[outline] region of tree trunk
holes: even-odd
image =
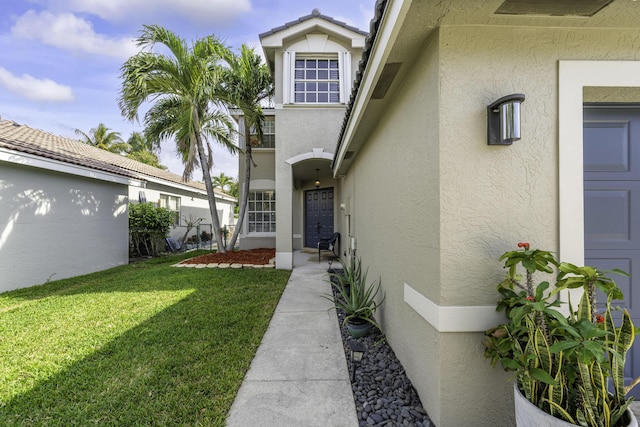
[[[245,215],[246,215],[246,209],[248,202],[248,198],[250,186],[250,181],[252,161],[252,149],[250,139],[250,128],[246,121],[246,115],[244,120],[245,128],[245,133],[244,137],[245,141],[245,178],[240,196],[241,195],[239,206],[239,212],[238,221],[235,226],[233,235],[228,245],[228,249],[232,251],[235,246],[236,241],[241,230]]]
[[[227,252],[225,247],[224,247],[220,230],[220,224],[218,216],[214,190],[213,188],[211,176],[203,146],[200,131],[200,125],[197,111],[194,107],[193,113],[195,138],[202,171],[203,171],[203,178],[207,192],[213,227],[213,232],[215,236],[217,244],[218,252],[223,253]]]

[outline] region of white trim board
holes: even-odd
[[[313,148],[311,152],[302,153],[285,160],[287,164],[293,165],[301,162],[307,160],[318,159],[333,160],[333,154],[328,152],[324,152],[324,148]]]
[[[33,167],[88,178],[136,187],[145,188],[146,184],[145,180],[128,177],[79,165],[47,158],[36,155],[25,153],[3,148],[0,148],[0,161],[4,161],[15,164]]]
[[[404,301],[439,332],[443,333],[460,332],[483,332],[506,321],[504,314],[496,311],[496,306],[440,306],[423,295],[404,282]]]
[[[559,92],[558,96],[559,144],[559,253],[561,260],[579,265],[584,264],[584,211],[583,188],[583,162],[575,160],[583,158],[583,87],[640,87],[640,61],[568,61],[560,60],[559,65]]]

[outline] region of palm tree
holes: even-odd
[[[155,151],[159,149],[159,143],[153,144],[150,139],[146,138],[144,134],[134,131],[126,142],[131,148],[130,153],[126,156],[129,158],[155,167],[167,170],[166,166],[162,165]]]
[[[225,87],[228,91],[231,104],[242,111],[245,123],[243,136],[245,143],[245,162],[244,179],[241,197],[239,204],[239,217],[231,239],[228,244],[228,248],[233,248],[240,232],[244,218],[248,201],[251,166],[255,165],[252,155],[252,143],[250,137],[252,128],[257,132],[258,141],[262,140],[262,125],[264,117],[261,105],[263,101],[272,97],[274,90],[273,80],[268,67],[262,62],[261,57],[246,45],[242,45],[240,55],[233,55],[228,58],[229,67],[225,74]]]
[[[175,139],[186,167],[182,179],[189,180],[196,166],[200,166],[207,191],[214,232],[219,252],[225,252],[220,231],[220,226],[210,171],[213,159],[209,139],[213,139],[235,153],[237,149],[232,140],[230,124],[220,112],[211,108],[221,104],[220,80],[222,72],[221,57],[228,55],[228,49],[212,35],[198,40],[190,46],[173,32],[156,25],[145,25],[137,42],[138,46],[150,49],[142,51],[128,59],[121,68],[123,82],[118,102],[123,115],[131,121],[137,118],[139,107],[147,101],[154,103],[145,116],[145,136],[150,140]],[[168,54],[150,52],[158,43],[168,50]]]
[[[153,142],[142,133],[134,130],[131,134],[127,142],[131,147],[131,152],[144,151],[148,151],[154,153],[160,149],[159,141],[154,144]]]
[[[130,146],[122,140],[119,132],[112,131],[102,123],[99,123],[97,127],[90,130],[89,135],[79,129],[75,129],[75,133],[80,136],[82,142],[113,153],[122,154],[128,153],[130,150]]]
[[[234,178],[227,175],[222,171],[219,176],[212,177],[213,185],[218,188],[228,193],[229,193],[231,187],[235,181]]]
[[[127,158],[155,167],[161,169],[166,170],[167,168],[166,166],[161,164],[159,159],[155,153],[148,151],[132,151],[131,153],[127,154]]]

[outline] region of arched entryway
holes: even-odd
[[[291,167],[292,181],[293,185],[292,192],[293,197],[292,206],[292,242],[294,248],[315,248],[320,238],[329,238],[334,231],[335,204],[334,200],[336,193],[335,183],[330,166],[334,155],[326,152],[322,149],[314,149],[310,152],[302,153],[287,160]]]

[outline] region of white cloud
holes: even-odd
[[[0,67],[0,85],[18,96],[37,101],[44,101],[67,102],[74,101],[74,95],[72,89],[67,86],[59,84],[49,79],[39,79],[27,74],[20,76],[16,76],[4,68]]]
[[[151,22],[163,17],[179,17],[194,21],[215,23],[228,22],[228,20],[251,10],[251,0],[210,0],[206,1],[200,0],[51,0],[51,4],[55,9],[94,14],[107,21],[116,22],[138,20],[143,16],[146,21]]]
[[[138,52],[133,38],[110,38],[95,32],[91,23],[70,13],[60,13],[56,14],[46,11],[38,12],[31,10],[18,18],[11,30],[13,36],[32,40],[36,40],[48,45],[68,50],[77,53],[84,53],[121,58],[126,58]]]

